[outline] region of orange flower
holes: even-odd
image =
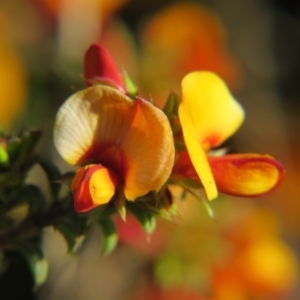
[[[184,77],[182,81],[182,101],[179,107],[179,118],[182,126],[182,130],[187,151],[179,152],[177,161],[173,171],[174,177],[186,177],[199,180],[202,182],[209,200],[216,198],[219,190],[224,193],[241,196],[255,196],[264,193],[273,189],[281,182],[283,175],[283,170],[279,163],[269,155],[247,154],[228,155],[218,156],[211,156],[209,152],[212,148],[219,146],[236,131],[243,121],[244,117],[244,111],[237,101],[233,98],[225,84],[218,76],[210,72],[192,72]]]
[[[220,299],[246,299],[250,298],[259,299],[289,299],[288,295],[296,286],[299,275],[299,262],[297,257],[290,247],[279,238],[280,229],[280,225],[276,216],[267,210],[255,209],[245,214],[236,222],[231,223],[231,226],[224,232],[224,236],[230,244],[231,251],[221,260],[218,261],[212,269],[212,290],[215,300]]]
[[[132,99],[114,87],[103,85],[95,85],[78,92],[71,96],[62,106],[57,115],[54,132],[54,142],[59,153],[70,165],[86,165],[78,170],[70,188],[74,191],[75,210],[79,212],[85,212],[99,205],[107,203],[112,199],[115,194],[124,195],[127,200],[133,201],[151,191],[158,191],[170,175],[174,160],[174,145],[172,133],[168,120],[164,113],[149,102],[139,97]],[[105,68],[99,67],[96,75],[92,72],[84,72],[89,75],[85,78],[87,82],[94,82],[93,77],[105,79],[101,83],[112,82],[118,86],[112,72],[105,73]],[[102,62],[104,66],[115,69],[114,63],[106,64],[101,45],[95,45],[99,58],[95,60],[96,64]],[[86,71],[89,60],[94,58],[95,51],[90,48],[88,53],[92,54],[85,57]]]

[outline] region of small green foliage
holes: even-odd
[[[138,206],[133,203],[128,203],[127,206],[128,210],[134,215],[141,225],[147,234],[150,234],[155,230],[156,226],[156,219],[154,214],[146,209]]]
[[[50,185],[52,196],[55,200],[56,199],[60,196],[59,195],[61,187],[61,184],[59,184],[55,181],[61,177],[61,173],[57,167],[56,165],[46,158],[38,157],[37,159],[37,163],[41,166],[48,178]]]
[[[169,120],[171,116],[178,116],[178,109],[180,101],[179,97],[173,92],[171,92],[168,97],[164,107],[163,109],[164,113],[168,116]]]
[[[129,76],[126,71],[123,71],[122,76],[123,74],[123,79],[128,93],[130,97],[135,97],[137,94],[138,93],[137,88]]]
[[[0,165],[4,165],[4,166],[8,165],[9,159],[9,157],[6,149],[0,145]]]
[[[5,255],[3,251],[0,251],[0,276],[7,270],[8,266],[7,259],[6,261]]]
[[[35,286],[36,288],[40,286],[46,281],[48,274],[48,262],[46,259],[36,256],[31,258],[31,263],[30,263],[33,276],[35,282]]]
[[[56,225],[56,229],[62,234],[66,241],[67,242],[68,250],[69,253],[73,253],[73,250],[76,244],[76,235],[74,231],[72,229],[67,223],[62,222]]]
[[[18,150],[17,158],[16,159],[20,165],[21,165],[28,161],[30,157],[31,156],[32,156],[36,146],[40,139],[42,135],[42,131],[40,130],[24,130],[19,136],[21,140],[21,142],[20,146]]]
[[[100,219],[99,222],[103,234],[102,237],[102,253],[104,254],[108,254],[112,252],[115,248],[117,244],[118,240],[118,236],[114,222],[110,218],[106,218],[104,219]]]
[[[115,196],[114,197],[114,201],[117,211],[123,220],[126,221],[126,201],[125,197],[122,192],[117,192]]]

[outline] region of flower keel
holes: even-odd
[[[99,205],[108,203],[111,199],[115,193],[116,188],[118,184],[117,176],[110,170],[106,168],[101,165],[88,165],[79,169],[78,169],[74,178],[71,185],[71,188],[74,192],[74,207],[77,212],[84,212],[89,210]]]

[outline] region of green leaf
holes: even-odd
[[[46,280],[48,275],[48,271],[49,267],[48,266],[48,262],[46,259],[35,256],[36,257],[32,257],[31,262],[31,268],[33,275],[35,283],[35,286],[36,288],[42,285]]]
[[[178,115],[178,109],[180,101],[178,96],[175,93],[171,92],[168,97],[164,107],[163,110],[165,114],[169,117],[172,115]]]
[[[21,142],[21,144],[18,153],[17,161],[21,164],[22,164],[31,156],[36,145],[40,139],[42,135],[42,131],[40,130],[30,129],[32,130],[26,130],[20,134]]]
[[[137,206],[134,202],[132,203],[128,203],[127,206],[128,210],[134,215],[141,225],[147,234],[150,234],[155,230],[156,226],[156,220],[155,215],[153,212],[149,212],[147,209]]]
[[[213,219],[215,218],[214,212],[209,202],[205,196],[201,195],[200,191],[198,190],[195,191],[188,189],[185,190],[190,193],[198,199],[200,200],[203,205],[205,209],[205,210],[209,216],[210,217]]]
[[[129,76],[128,75],[126,71],[123,71],[123,77],[126,88],[129,95],[133,97],[137,95],[137,89],[136,87]]]
[[[36,288],[43,284],[47,278],[48,274],[48,263],[46,259],[45,259],[41,248],[38,241],[21,243],[19,245],[18,244],[20,252],[27,261],[34,279],[35,284],[35,288]]]
[[[8,266],[7,259],[6,261],[5,256],[3,252],[1,250],[0,253],[0,276],[7,270]]]
[[[9,161],[9,156],[7,150],[3,147],[0,146],[0,164],[6,166],[8,165]]]
[[[54,199],[57,200],[61,191],[61,184],[55,181],[62,176],[60,171],[54,163],[47,159],[46,158],[38,157],[37,162],[42,168],[46,174],[50,183],[51,192]]]
[[[38,186],[31,184],[27,184],[29,185],[24,186],[20,192],[19,199],[16,203],[29,203],[30,205],[30,213],[31,215],[36,213],[42,209],[46,206],[47,206],[48,201]]]
[[[70,186],[75,176],[75,172],[73,171],[69,171],[59,176],[55,181]]]
[[[49,181],[53,181],[59,179],[57,178],[61,177],[61,173],[57,166],[51,161],[45,158],[39,157],[37,160],[37,162],[42,168],[45,172],[49,180]]]
[[[215,217],[214,211],[213,210],[209,203],[206,199],[201,199],[202,201],[203,207],[204,205],[205,210],[209,216],[210,218],[214,219]]]
[[[56,228],[64,237],[67,243],[68,247],[68,251],[71,253],[73,253],[73,250],[76,244],[76,235],[73,230],[72,231],[69,225],[64,223],[59,223],[56,227]]]
[[[26,202],[24,203],[17,204],[10,209],[5,215],[7,217],[15,223],[13,224],[17,224],[23,221],[29,214],[29,203]]]
[[[10,161],[14,161],[16,158],[20,149],[22,142],[22,140],[18,137],[12,137],[7,140],[7,150],[10,160]]]
[[[114,222],[111,219],[108,218],[99,220],[99,221],[103,234],[102,249],[102,253],[104,254],[108,254],[112,252],[115,248],[117,244],[118,240],[118,236]]]
[[[124,221],[126,221],[126,209],[125,205],[126,201],[124,194],[120,192],[117,192],[114,197],[113,200],[115,204],[117,210],[119,214]]]

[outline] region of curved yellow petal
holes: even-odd
[[[189,126],[184,126],[183,124],[188,124],[190,121],[189,117],[183,109],[179,108],[179,113],[181,124],[182,122],[182,128],[185,142],[190,158],[195,169],[199,177],[199,178],[203,185],[208,199],[211,200],[217,197],[218,193],[214,179],[208,161],[206,153],[197,139],[197,135],[196,135],[194,130]]]
[[[110,170],[106,168],[101,165],[92,164],[78,169],[74,178],[71,185],[71,189],[75,192],[74,195],[74,207],[77,212],[85,212],[99,205],[108,203],[114,195],[117,184],[117,179],[114,173]]]
[[[266,155],[250,154],[238,154],[234,155],[227,155],[220,157],[210,157],[209,161],[213,175],[219,191],[228,194],[238,196],[257,196],[263,194],[272,190],[278,186],[282,180],[284,172],[282,166],[274,159],[270,156]]]
[[[127,199],[132,200],[152,190],[158,190],[167,179],[172,169],[174,157],[174,146],[172,132],[167,118],[162,111],[155,107],[150,103],[142,99],[133,100],[115,89],[110,87],[97,85],[79,92],[70,97],[60,109],[57,116],[54,133],[54,140],[57,150],[68,163],[75,165],[92,161],[100,164],[114,171],[120,183],[124,184],[124,192]]]
[[[182,100],[179,113],[180,119],[183,127],[188,127],[198,141],[204,148],[206,150],[219,145],[234,133],[239,127],[243,121],[244,117],[244,111],[237,101],[232,96],[223,80],[215,74],[210,72],[205,71],[203,72],[192,72],[185,76],[182,81]],[[181,119],[182,113],[186,116],[185,120]]]

